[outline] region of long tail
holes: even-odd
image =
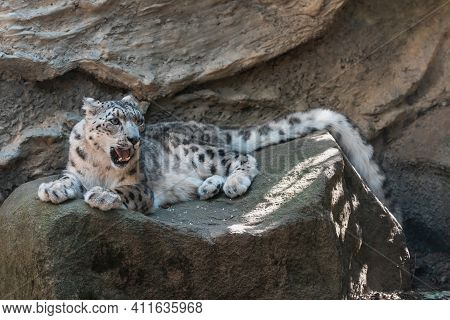
[[[316,130],[328,130],[336,140],[352,164],[368,185],[374,194],[383,202],[384,196],[383,185],[385,178],[379,167],[373,159],[373,148],[361,136],[358,130],[344,115],[330,110],[322,109],[314,109],[306,112],[297,112],[280,119],[272,121],[263,125],[253,127],[239,130],[226,130],[225,132],[227,143],[233,150],[241,152],[247,153],[266,146],[302,136]]]

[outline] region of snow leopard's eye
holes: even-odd
[[[138,118],[136,121],[136,122],[138,126],[142,126],[144,123],[144,118]]]
[[[113,125],[118,125],[120,124],[120,120],[117,118],[113,118],[109,120]]]

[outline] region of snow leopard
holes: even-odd
[[[295,112],[264,124],[238,129],[225,129],[212,124],[204,124],[193,121],[184,122],[180,121],[146,124],[138,102],[133,96],[129,95],[120,100],[102,101],[91,98],[83,98],[84,118],[73,127],[69,139],[69,153],[67,166],[59,179],[39,185],[38,196],[42,201],[58,204],[70,199],[81,198],[90,206],[105,211],[117,208],[123,208],[148,214],[161,207],[165,207],[178,202],[196,199],[207,200],[222,192],[230,199],[245,194],[258,173],[257,161],[250,153],[258,149],[297,138],[317,130],[328,130],[340,146],[344,153],[375,195],[380,199],[384,197],[383,184],[385,177],[373,158],[373,148],[363,138],[359,131],[346,116],[328,109],[314,109],[304,112]]]

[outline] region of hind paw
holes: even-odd
[[[198,194],[201,200],[205,200],[213,197],[219,193],[225,181],[225,178],[217,175],[215,175],[208,178],[199,186],[198,190]]]
[[[245,175],[232,175],[230,176],[229,176],[224,185],[223,189],[225,194],[230,198],[234,198],[239,196],[245,193],[248,189],[251,184],[251,178]]]

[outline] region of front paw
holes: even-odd
[[[107,211],[113,209],[122,207],[122,202],[121,197],[117,194],[111,191],[98,186],[89,190],[84,196],[85,202],[89,204],[93,208],[97,208],[103,211]]]
[[[58,204],[63,202],[69,199],[76,198],[76,192],[71,188],[67,186],[59,180],[46,183],[42,183],[39,187],[38,192],[38,196],[41,201],[55,203],[53,204]]]

